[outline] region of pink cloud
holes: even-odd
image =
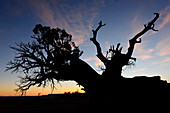
[[[170,6],[168,6],[160,12],[161,16],[162,22],[160,23],[158,28],[160,29],[164,27],[164,26],[170,22]]]
[[[170,55],[170,38],[165,38],[165,39],[160,41],[156,46],[157,51],[157,55],[161,56]]]
[[[99,66],[103,64],[100,59],[99,59],[96,57],[90,57],[83,60],[88,62],[89,61],[94,61],[94,65],[97,66]]]
[[[143,28],[144,23],[141,21],[141,13],[137,13],[132,20],[130,25],[131,25],[132,32],[131,33],[129,36],[129,37],[133,37],[134,36],[142,30]]]
[[[168,55],[170,54],[170,47],[166,46],[167,47],[161,48],[163,49],[159,51],[161,52],[158,53],[159,56],[163,56]]]
[[[48,2],[44,0],[33,0],[35,1],[29,0],[29,2],[32,7],[33,13],[34,11],[36,15],[46,24],[54,27],[55,25],[56,27],[56,23],[54,17],[54,13],[50,6],[49,2]]]
[[[46,24],[51,26],[52,27],[57,27],[61,28],[66,29],[67,32],[72,35],[76,45],[79,45],[84,44],[84,43],[90,36],[91,31],[94,24],[94,21],[99,14],[99,10],[105,5],[104,0],[99,2],[96,0],[92,0],[90,5],[87,1],[79,2],[75,5],[71,5],[71,6],[66,2],[58,1],[50,0],[52,1],[40,0],[29,0],[30,4],[32,7],[33,12]]]
[[[170,62],[170,57],[165,58],[162,62],[164,63],[169,62]]]
[[[102,60],[96,59],[95,66],[99,66],[103,64],[104,63],[100,61]]]
[[[135,50],[134,53],[136,53],[139,59],[140,58],[142,60],[146,60],[154,57],[150,55],[154,50],[153,48],[148,49],[146,48],[147,44],[148,43],[143,42],[142,44],[135,46]]]
[[[170,22],[170,12],[165,16],[167,17],[163,18],[163,20],[161,24],[160,23],[158,28],[160,29],[164,27],[164,26]]]
[[[133,73],[146,70],[146,68],[142,68],[140,69],[131,71],[133,72]]]
[[[91,57],[84,59],[84,61],[91,61],[97,59],[94,57]]]
[[[142,44],[135,46],[135,52],[138,54],[149,54],[153,52],[155,50],[153,48],[147,49],[146,48],[147,44],[146,46],[146,43],[142,43]]]
[[[138,57],[142,60],[146,60],[152,58],[152,56],[147,55],[143,55]]]
[[[152,63],[154,64],[162,64],[169,63],[170,61],[170,57],[167,57],[163,59],[163,60]]]

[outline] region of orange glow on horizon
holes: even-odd
[[[41,88],[43,87],[39,88],[41,87],[32,87],[27,91],[25,96],[38,96],[52,94],[65,94],[63,93],[68,92],[73,93],[77,91],[80,93],[85,93],[85,91],[80,89],[83,88],[78,86],[74,83],[76,82],[66,82],[69,84],[62,84],[62,86],[56,86],[57,89],[54,89],[53,93],[51,87]],[[19,96],[22,94],[18,92],[18,93],[13,90],[17,88],[15,87],[9,87],[11,88],[6,87],[4,88],[0,88],[0,96]]]
[[[22,96],[39,96],[51,94],[60,94],[69,93],[67,92],[73,93],[78,91],[80,93],[84,93],[86,92],[82,90],[72,89],[70,90],[58,90],[60,91],[57,90],[52,93],[47,91],[48,92],[44,92],[32,91],[34,92],[29,91],[26,93],[27,94]],[[16,93],[14,90],[13,93],[5,92],[1,93],[0,96],[0,97],[3,96],[21,96],[21,93]]]

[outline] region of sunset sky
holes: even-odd
[[[7,62],[14,59],[15,52],[8,47],[10,46],[14,46],[16,42],[26,42],[31,41],[30,35],[34,35],[32,31],[36,24],[41,24],[45,26],[56,27],[66,30],[70,35],[72,33],[73,39],[80,48],[84,52],[81,58],[85,61],[91,66],[99,73],[101,73],[99,67],[102,63],[100,61],[96,56],[96,50],[94,44],[89,40],[93,34],[91,30],[96,28],[100,20],[107,24],[100,31],[97,38],[101,45],[104,55],[108,49],[110,45],[115,45],[120,42],[123,48],[123,52],[127,52],[128,44],[128,40],[143,29],[145,24],[154,18],[154,12],[157,12],[161,14],[159,19],[156,22],[155,29],[160,30],[157,32],[150,31],[143,35],[142,39],[142,43],[136,45],[135,50],[133,56],[137,58],[136,65],[131,67],[125,67],[122,74],[124,77],[145,76],[160,76],[162,80],[166,80],[170,82],[170,0],[0,0],[0,96],[11,96],[18,95],[13,90],[18,87],[14,84],[20,79],[16,78],[24,73],[17,73],[5,72]],[[53,93],[61,93],[69,91],[80,91],[81,88],[74,82],[61,82],[61,87],[58,83],[57,88]],[[32,87],[27,93],[27,95],[38,95],[38,93],[45,94],[51,93],[50,87],[46,88],[47,89]]]

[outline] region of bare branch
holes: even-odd
[[[74,64],[79,58],[82,54],[83,52],[79,50],[78,45],[77,47],[73,41],[72,43],[72,36],[68,34],[65,30],[62,30],[58,28],[51,28],[47,26],[43,26],[39,24],[33,29],[34,34],[35,35],[31,36],[34,40],[31,42],[25,43],[21,42],[19,43],[15,43],[17,47],[9,47],[12,49],[16,51],[16,55],[14,59],[13,60],[8,62],[6,69],[6,71],[12,70],[10,71],[15,72],[22,72],[26,75],[22,77],[20,77],[20,84],[16,84],[19,88],[15,90],[23,94],[27,93],[26,92],[31,86],[36,85],[45,87],[50,81],[51,85],[52,90],[53,89],[55,88],[55,84],[54,79],[59,80],[68,80],[68,78],[65,74],[68,69],[69,66]],[[101,22],[101,26],[103,26]]]
[[[129,59],[131,58],[134,48],[135,44],[137,43],[141,43],[141,41],[142,43],[141,38],[139,38],[141,36],[145,33],[150,30],[157,31],[159,31],[154,29],[155,25],[155,23],[154,25],[155,21],[159,18],[159,13],[153,13],[157,16],[154,17],[154,19],[152,19],[149,23],[144,25],[144,29],[136,35],[131,39],[129,41],[129,45],[130,45],[128,49],[128,51],[126,55],[127,55]],[[137,41],[138,38],[140,39],[138,40]]]
[[[102,27],[106,25],[107,24],[102,24],[102,21],[100,21],[98,27],[94,30],[92,30],[93,34],[93,38],[90,38],[90,39],[94,44],[96,46],[97,52],[97,57],[106,65],[108,60],[107,59],[102,53],[102,49],[101,49],[100,45],[96,39],[98,30]]]
[[[102,27],[106,25],[107,24],[102,24],[102,20],[101,22],[100,20],[99,25],[96,29],[97,30],[92,30],[93,34],[93,38],[90,38],[91,41],[96,40],[98,30]]]

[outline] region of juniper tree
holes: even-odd
[[[37,85],[38,87],[43,86],[44,88],[47,84],[51,83],[52,90],[55,86],[55,80],[59,81],[63,81],[72,80],[76,81],[78,84],[83,86],[85,91],[91,95],[95,95],[95,92],[99,92],[101,88],[102,90],[108,86],[104,83],[110,84],[114,81],[121,78],[122,67],[124,66],[133,64],[137,59],[132,57],[134,49],[136,43],[141,43],[141,36],[150,30],[158,31],[154,29],[155,21],[159,18],[159,14],[155,13],[156,16],[149,23],[144,25],[144,29],[133,37],[133,38],[129,40],[129,47],[127,53],[122,53],[122,47],[120,47],[120,43],[115,47],[111,46],[108,52],[111,55],[108,57],[103,55],[101,46],[97,40],[97,33],[102,27],[106,25],[100,21],[98,27],[94,30],[92,30],[93,36],[90,40],[92,41],[95,46],[97,50],[97,57],[102,61],[105,66],[105,69],[102,75],[99,74],[88,65],[87,63],[80,59],[80,57],[84,51],[80,51],[79,47],[72,41],[72,36],[63,29],[55,28],[51,28],[46,26],[42,26],[41,24],[36,25],[33,30],[34,34],[31,38],[35,39],[31,42],[26,43],[20,42],[21,43],[16,43],[16,47],[14,46],[9,47],[17,52],[15,58],[7,64],[6,71],[11,70],[13,72],[17,72],[21,71],[25,74],[20,77],[20,84],[17,84],[18,88],[15,90],[23,93],[24,94],[31,86]]]

